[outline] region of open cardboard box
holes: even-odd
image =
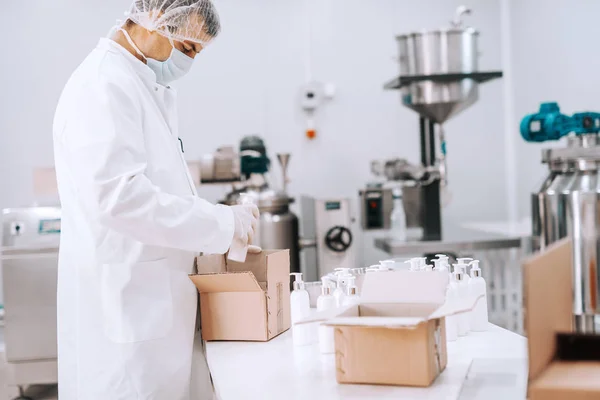
[[[246,262],[240,263],[229,260],[223,255],[212,255],[196,257],[199,274],[189,276],[200,293],[200,308],[203,339],[207,341],[225,340],[238,341],[267,341],[289,329],[291,325],[289,275],[290,269],[289,250],[264,250],[259,254],[248,254]]]
[[[529,368],[529,400],[577,400],[600,399],[600,336],[580,335],[574,333],[573,324],[572,243],[569,238],[549,247],[544,251],[533,256],[524,262],[525,316],[525,326],[528,338]]]
[[[415,386],[429,386],[446,367],[447,355],[444,317],[472,310],[480,298],[469,298],[452,305],[445,303],[448,274],[427,272],[396,271],[367,274],[364,279],[360,305],[320,313],[299,323],[307,323],[321,321],[326,325],[334,327],[336,358],[336,378],[339,383],[354,383]]]

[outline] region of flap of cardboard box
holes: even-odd
[[[252,273],[253,272],[240,272],[236,273],[223,273],[196,275],[190,275],[190,277],[200,293],[236,292],[248,292],[263,291],[263,290]]]
[[[446,302],[444,305],[416,303],[410,304],[405,303],[395,304],[374,303],[368,304],[363,303],[350,309],[345,310],[333,318],[325,320],[324,324],[330,326],[357,326],[374,327],[397,328],[415,328],[420,324],[427,321],[461,313],[471,311],[484,296],[470,296],[466,298],[458,300],[450,304]]]
[[[321,322],[329,326],[362,326],[396,328],[414,328],[421,323],[432,320],[473,310],[479,301],[483,300],[483,295],[469,297],[441,305],[437,304],[417,303],[363,303],[357,305],[315,313],[307,318],[296,323],[301,324],[315,322]]]
[[[421,317],[381,317],[373,316],[371,317],[338,317],[324,322],[324,325],[331,326],[355,326],[368,327],[391,328],[407,328],[414,329],[421,323],[427,321],[427,318]]]
[[[268,282],[268,276],[267,270],[270,268],[289,269],[289,250],[265,250],[257,254],[251,253],[247,254],[246,261],[242,263],[228,260],[225,255],[205,255],[197,258],[198,272],[202,274],[226,272],[252,272],[257,281],[262,282]]]
[[[395,272],[372,273],[366,274],[364,280],[361,292],[361,301],[365,303],[407,303],[442,304],[445,302],[446,290],[449,280],[448,274],[442,273],[434,273],[423,271],[393,271]]]
[[[539,376],[552,361],[556,352],[556,333],[572,331],[572,245],[570,239],[565,239],[550,246],[542,252],[534,255],[524,262],[524,287],[525,327],[528,338],[529,368],[529,379],[532,380]]]

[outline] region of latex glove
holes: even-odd
[[[250,245],[247,250],[248,254],[259,254],[262,252],[262,248],[258,246],[252,245]]]
[[[234,217],[234,236],[233,240],[239,240],[245,245],[252,243],[257,226],[260,214],[258,208],[252,204],[239,205],[231,206]]]

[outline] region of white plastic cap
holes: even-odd
[[[410,264],[410,270],[412,271],[416,271],[420,270],[420,259],[416,258],[412,258],[412,259],[405,261],[405,263]]]
[[[356,277],[353,276],[349,278],[346,291],[347,291],[347,295],[352,296],[357,294],[357,288],[355,283]]]
[[[293,286],[294,290],[299,290],[304,289],[304,282],[302,279],[302,273],[290,273],[290,275],[295,277],[295,281],[293,282]]]
[[[351,268],[343,268],[339,267],[334,269],[336,275],[338,274],[349,273],[350,269]]]
[[[431,265],[425,265],[424,270],[427,271],[433,271],[433,266]]]
[[[457,258],[457,262],[461,265],[468,265],[472,260],[473,262],[473,258]]]
[[[322,294],[325,295],[330,295],[332,287],[331,286],[331,282],[329,278],[327,277],[323,277],[321,278],[322,284]]]
[[[481,270],[479,267],[479,260],[474,260],[469,264],[472,266],[471,271],[470,273],[473,278],[482,276],[481,271]]]

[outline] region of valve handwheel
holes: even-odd
[[[347,228],[343,226],[333,226],[327,233],[325,237],[325,243],[327,247],[331,250],[335,252],[343,252],[347,250],[351,245],[353,240],[352,232]]]

